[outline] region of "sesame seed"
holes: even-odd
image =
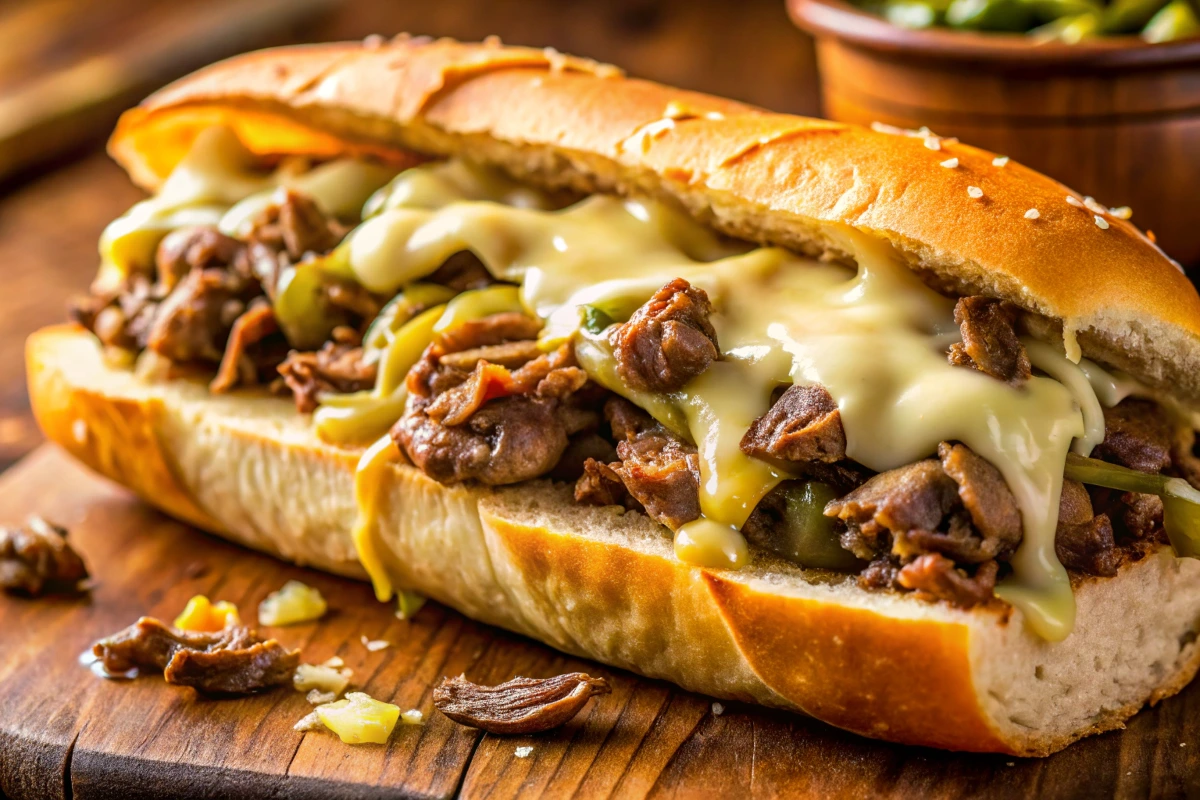
[[[1127,206],[1114,208],[1109,210],[1110,215],[1118,219],[1127,220],[1131,218],[1132,214],[1131,208]]]
[[[955,158],[951,158],[939,163],[943,167],[952,169],[959,167],[959,160],[956,156]]]
[[[1026,219],[1033,220],[1039,219],[1041,213],[1035,208],[1031,208],[1025,212],[1024,216]]]
[[[1005,156],[996,156],[992,162],[993,166],[1000,167],[1004,167],[1010,161],[1009,157]]]
[[[1097,226],[1103,230],[1106,230],[1110,227],[1108,222],[1102,216],[1098,215],[1094,215],[1094,219]]]
[[[1109,211],[1106,207],[1096,201],[1093,197],[1088,196],[1084,198],[1083,205],[1095,214],[1105,214]]]
[[[930,150],[939,151],[941,150],[941,143],[939,139],[933,136],[927,136],[924,140],[924,146]]]
[[[1157,244],[1157,238],[1155,234],[1152,230],[1146,229],[1145,234],[1146,238],[1153,243]]]
[[[1078,199],[1073,196],[1066,196],[1066,202],[1070,205],[1080,208],[1084,208],[1084,204]]]
[[[975,199],[979,199],[983,197],[983,191],[980,187],[972,186],[967,187],[967,192],[969,196]]]

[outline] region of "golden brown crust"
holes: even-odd
[[[71,384],[66,375],[56,369],[47,369],[42,359],[52,351],[55,340],[88,334],[81,328],[70,324],[45,329],[40,337],[31,337],[27,346],[26,359],[30,399],[34,416],[45,435],[91,469],[124,485],[145,500],[174,516],[202,528],[218,533],[224,530],[222,525],[196,505],[163,457],[163,448],[158,440],[162,411],[161,404],[109,397]]]
[[[769,560],[737,572],[700,569],[678,562],[662,529],[640,514],[573,505],[568,488],[540,483],[500,490],[441,486],[410,466],[398,465],[389,472],[380,514],[380,531],[398,581],[476,618],[546,642],[555,647],[717,696],[799,710],[857,733],[911,744],[1030,755],[1050,753],[1085,735],[1116,727],[1145,704],[1178,692],[1196,672],[1200,647],[1183,643],[1200,612],[1200,563],[1157,555],[1124,567],[1116,579],[1086,581],[1078,587],[1078,630],[1064,643],[1049,646],[995,610],[964,611],[895,594],[860,591],[852,581],[831,583]],[[151,504],[221,535],[291,561],[362,579],[350,535],[354,519],[353,474],[358,452],[322,444],[289,401],[247,392],[211,398],[200,380],[149,383],[103,364],[94,337],[71,325],[36,332],[28,342],[30,394],[43,431],[89,466],[137,491]],[[1039,727],[1027,718],[1042,705],[1061,704]],[[1076,676],[1094,680],[1102,696],[1092,696]],[[1110,663],[1109,672],[1092,672],[1094,658]],[[1046,680],[1033,680],[1034,666],[1046,670]]]
[[[1129,223],[1107,216],[1108,229],[1098,227],[1092,211],[1067,204],[1068,188],[1015,163],[994,167],[990,153],[952,142],[930,150],[923,139],[765,112],[733,102],[621,77],[614,69],[537,50],[482,44],[400,39],[382,45],[350,43],[262,51],[222,62],[168,87],[125,115],[110,143],[110,150],[140,184],[151,188],[161,180],[199,129],[218,120],[231,123],[259,151],[396,154],[403,147],[430,155],[462,154],[501,165],[521,177],[544,184],[568,184],[587,191],[637,191],[675,198],[702,219],[732,234],[812,252],[839,252],[832,228],[843,223],[889,238],[913,264],[964,291],[994,294],[1077,329],[1085,351],[1190,401],[1200,401],[1200,297],[1182,274]],[[672,102],[682,116],[669,128],[660,124]],[[952,156],[960,161],[955,169],[938,165]],[[970,198],[967,187],[983,189],[982,199]],[[1031,207],[1040,211],[1036,221],[1024,218]]]
[[[836,726],[869,736],[953,749],[1003,752],[1012,747],[1000,737],[979,705],[970,662],[970,626],[923,620],[892,620],[866,609],[834,606],[814,600],[799,600],[734,581],[715,572],[704,577],[743,654],[758,678],[811,715]],[[782,636],[765,636],[764,631],[787,632]]]

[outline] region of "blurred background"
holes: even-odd
[[[0,257],[8,282],[0,303],[0,470],[40,443],[23,388],[23,337],[39,326],[63,320],[66,297],[87,287],[96,267],[96,242],[102,227],[141,196],[103,153],[103,143],[119,113],[158,86],[217,59],[267,45],[409,33],[477,40],[494,33],[507,43],[545,46],[619,65],[629,74],[729,97],[780,111],[915,128],[925,125],[1034,165],[1113,206],[1132,204],[1140,227],[1158,227],[1162,245],[1183,263],[1200,263],[1200,217],[1195,200],[1200,179],[1200,38],[1189,38],[1188,0],[1170,21],[1173,41],[1151,44],[1129,24],[1130,35],[1049,36],[1023,32],[1046,18],[1064,29],[1107,4],[1135,3],[1140,26],[1172,0],[953,0],[972,6],[954,30],[946,29],[950,0],[893,0],[856,7],[839,0],[248,0],[0,0]],[[996,11],[1014,3],[1034,4],[1018,29]]]

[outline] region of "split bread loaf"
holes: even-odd
[[[724,234],[836,260],[850,260],[835,230],[844,225],[891,243],[914,271],[941,290],[1003,298],[1024,309],[1030,330],[1076,340],[1086,356],[1128,372],[1188,408],[1200,402],[1200,298],[1176,266],[1130,224],[1112,217],[1101,227],[1089,212],[1066,202],[1067,188],[1017,164],[995,165],[992,154],[955,144],[956,167],[943,167],[942,141],[763,112],[737,103],[625,78],[612,68],[536,49],[403,40],[267,50],[223,62],[166,88],[123,117],[109,149],[139,185],[154,191],[205,127],[227,125],[258,154],[367,155],[397,161],[454,155],[497,167],[538,187],[662,197]],[[1077,580],[1075,630],[1065,641],[1049,644],[1028,631],[1019,612],[997,602],[965,610],[889,592],[876,592],[763,555],[738,572],[680,563],[662,527],[636,512],[575,505],[568,488],[541,481],[503,488],[439,484],[409,465],[388,468],[377,527],[400,570],[396,582],[479,619],[535,638],[560,649],[716,696],[797,710],[851,731],[893,741],[954,749],[1041,756],[1089,734],[1118,727],[1141,707],[1179,691],[1200,667],[1200,562],[1175,558],[1169,549],[1123,566],[1116,578]],[[249,391],[211,396],[200,379],[146,380],[106,363],[90,333],[65,325],[37,332],[28,344],[29,385],[35,415],[47,435],[85,463],[173,515],[252,548],[333,573],[364,579],[351,535],[355,514],[354,470],[362,451],[322,443],[290,401]]]

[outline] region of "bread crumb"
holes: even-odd
[[[514,753],[517,758],[527,758],[533,751],[533,746],[521,746],[516,748]]]
[[[1011,762],[1006,762],[1006,766],[1012,767],[1015,766],[1015,762],[1013,762],[1009,761]]]
[[[315,710],[297,722],[293,727],[295,731],[303,732],[322,730],[324,726]]]
[[[711,708],[712,712],[715,716],[719,716],[723,714],[725,710],[724,705],[718,702],[713,702]]]
[[[402,722],[407,725],[419,725],[423,724],[423,713],[416,709],[410,709],[410,710],[402,712],[400,716]]]
[[[1024,217],[1030,220],[1035,220],[1040,218],[1040,212],[1035,208],[1031,208],[1025,212]]]
[[[338,693],[333,691],[322,691],[319,689],[311,689],[306,696],[306,701],[312,705],[321,705],[334,702],[338,699]]]
[[[391,646],[391,642],[384,640],[369,640],[367,636],[363,635],[361,638],[361,642],[366,649],[370,652],[378,652]]]
[[[982,198],[984,194],[983,190],[979,187],[973,186],[968,186],[967,191],[968,194],[971,198],[978,199]]]

